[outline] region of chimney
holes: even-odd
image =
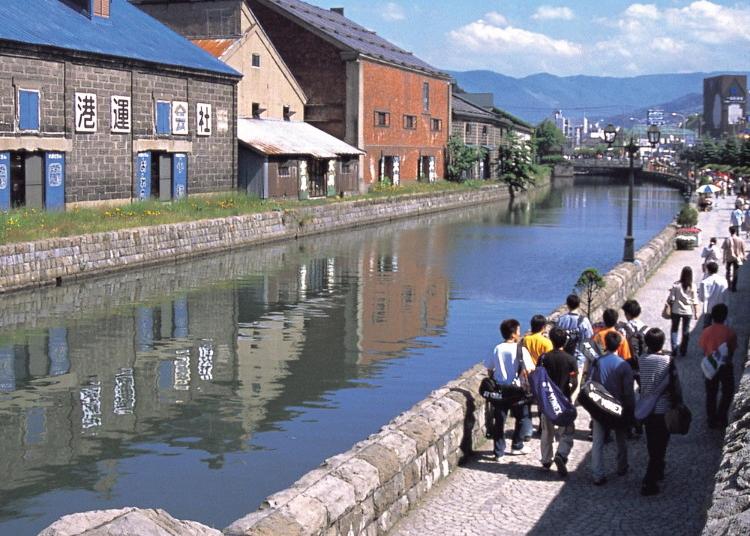
[[[338,14],[342,16],[344,16],[344,8],[342,7],[332,7],[331,9],[330,7],[330,11]]]

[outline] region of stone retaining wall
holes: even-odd
[[[706,525],[703,531],[703,536],[744,536],[750,534],[750,353],[749,353],[738,391],[735,395],[731,412],[730,423],[726,430],[723,453],[716,479],[712,503],[708,513]]]
[[[67,279],[98,275],[113,271],[171,261],[246,246],[349,228],[479,204],[509,199],[507,187],[493,184],[477,190],[447,193],[421,194],[371,200],[357,200],[296,209],[217,219],[130,229],[74,237],[58,238],[0,246],[0,293],[43,285],[60,284]]]

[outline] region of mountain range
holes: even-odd
[[[562,110],[564,116],[579,120],[586,116],[592,121],[603,121],[623,125],[631,117],[645,118],[648,108],[662,108],[667,116],[672,112],[686,115],[702,111],[703,78],[724,74],[748,74],[718,72],[710,73],[660,74],[631,77],[603,77],[582,75],[561,77],[546,73],[536,74],[521,78],[514,78],[491,71],[477,70],[478,71],[450,72],[461,89],[468,92],[493,92],[496,106],[534,124],[553,116],[556,110]]]

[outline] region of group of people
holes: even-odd
[[[728,312],[725,297],[730,285],[719,273],[717,260],[711,259],[705,263],[705,276],[698,284],[694,283],[691,267],[684,268],[668,295],[664,315],[671,319],[671,352],[665,351],[666,335],[660,328],[646,326],[641,319],[641,305],[635,300],[627,300],[622,307],[625,319],[621,322],[617,309],[604,309],[601,324],[595,326],[580,311],[580,298],[573,293],[566,298],[567,311],[551,323],[542,314],[531,317],[529,332],[522,336],[520,321],[513,319],[503,320],[499,327],[503,340],[485,361],[488,372],[499,385],[515,385],[526,389],[536,369],[541,366],[570,403],[574,402],[581,385],[590,381],[600,383],[624,408],[621,424],[613,428],[592,418],[591,442],[591,460],[594,485],[602,485],[608,482],[603,453],[606,444],[614,434],[617,451],[617,475],[624,475],[629,471],[627,439],[640,436],[645,431],[648,455],[648,464],[642,482],[641,493],[646,496],[660,493],[659,485],[665,475],[665,457],[670,434],[665,415],[683,401],[675,359],[686,354],[691,320],[699,318],[699,308],[704,317],[704,327],[698,344],[705,356],[714,356],[720,361],[717,375],[705,380],[707,421],[710,428],[725,427],[734,389],[733,354],[737,346],[736,334],[726,323]],[[525,397],[518,400],[497,400],[491,405],[494,414],[493,447],[494,460],[499,460],[507,455],[530,454],[532,450],[524,443],[531,439],[533,432],[532,415],[533,399]],[[544,470],[551,470],[553,463],[561,478],[568,474],[568,459],[574,443],[575,424],[556,426],[544,412],[540,411],[538,431],[541,443],[540,461]],[[509,452],[506,449],[504,430],[508,414],[516,418]],[[634,418],[639,405],[639,420]]]

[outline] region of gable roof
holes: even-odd
[[[238,38],[221,38],[217,39],[191,39],[190,41],[195,45],[199,47],[218,59],[220,59],[230,47],[240,40]]]
[[[410,52],[396,46],[380,36],[347,18],[342,14],[315,6],[299,0],[256,0],[260,3],[298,22],[309,28],[314,32],[334,42],[341,48],[351,50],[365,56],[397,66],[419,71],[440,78],[450,79],[449,75],[439,70],[418,58]]]
[[[236,77],[241,76],[235,70],[216,59],[158,21],[125,0],[111,0],[110,18],[89,17],[60,0],[5,0],[0,3],[0,17],[4,22],[0,26],[0,40],[18,43],[52,47],[68,50],[192,69]]]
[[[273,156],[294,155],[308,155],[318,158],[334,158],[347,155],[351,156],[364,154],[362,151],[316,128],[308,123],[297,121],[287,121],[267,119],[238,118],[238,140],[265,155]]]
[[[460,94],[454,93],[452,95],[452,108],[454,115],[462,116],[477,120],[498,122],[503,121],[499,116],[476,105],[468,100]]]

